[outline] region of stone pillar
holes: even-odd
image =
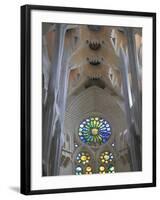
[[[127,39],[128,43],[128,50],[129,64],[131,75],[132,86],[131,87],[131,93],[133,101],[132,112],[132,124],[131,128],[132,136],[131,141],[134,141],[134,146],[136,155],[138,171],[142,169],[142,158],[141,153],[142,155],[142,148],[141,150],[142,144],[142,100],[141,89],[139,83],[139,78],[138,68],[138,64],[135,40],[135,35],[136,31],[132,28],[126,28],[125,32],[126,32]]]
[[[61,119],[59,109],[60,108],[57,101],[59,93],[60,76],[61,70],[62,65],[61,65],[63,53],[64,44],[64,40],[66,28],[65,25],[61,24],[56,24],[56,31],[54,47],[52,48],[56,49],[54,52],[53,59],[51,65],[50,75],[49,79],[48,94],[46,102],[46,106],[44,110],[43,117],[43,139],[44,137],[43,146],[43,155],[42,153],[43,161],[43,170],[45,173],[45,175],[55,175],[58,173],[57,170],[53,170],[54,174],[51,173],[49,164],[50,159],[51,145],[53,141],[53,139],[60,141],[61,135],[62,134],[61,130],[60,119]],[[54,152],[61,152],[58,150],[60,147],[59,142],[57,142],[54,146]],[[59,169],[59,160],[54,160],[53,163],[54,163],[54,167],[55,169]],[[59,133],[54,136],[55,132],[58,128]]]
[[[53,48],[53,57],[51,66],[49,83],[47,100],[43,115],[43,134],[44,138],[43,149],[43,170],[45,175],[59,175],[61,156],[64,134],[63,128],[64,122],[65,108],[67,95],[68,83],[68,79],[70,71],[70,67],[68,64],[68,58],[70,57],[72,49],[71,40],[68,41],[67,45],[65,45],[65,35],[67,30],[75,28],[75,25],[60,24],[56,24],[55,31],[56,29],[55,36],[55,40]]]
[[[129,56],[125,55],[123,49],[120,49],[120,65],[122,76],[123,90],[125,101],[125,105],[126,115],[128,130],[128,141],[129,149],[131,157],[131,161],[132,165],[131,167],[133,171],[137,171],[141,170],[141,155],[140,148],[141,144],[139,142],[137,134],[137,130],[136,127],[143,121],[137,121],[141,119],[134,117],[135,109],[136,111],[139,107],[140,106],[139,102],[140,101],[133,98],[133,89],[128,87],[131,87],[128,76],[129,71],[131,72],[131,76],[134,76],[134,81],[132,81],[132,87],[136,88],[138,87],[138,83],[136,73],[135,75],[134,69],[136,72],[135,66],[132,62],[132,60],[134,60],[136,56],[132,49],[132,55],[131,52],[132,47],[133,48],[132,43],[133,45],[132,40],[130,45],[129,43],[128,46]],[[132,95],[133,106],[131,107],[129,100],[129,97],[131,91]],[[129,68],[130,64],[131,62],[132,64],[132,70]],[[127,38],[131,37],[128,34],[128,27],[127,32]],[[130,44],[130,40],[132,39],[128,39],[128,41]],[[136,95],[138,95],[137,92]]]

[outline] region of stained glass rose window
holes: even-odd
[[[87,144],[92,145],[103,144],[107,142],[111,134],[111,128],[109,124],[105,119],[97,117],[91,117],[86,119],[82,122],[81,123],[79,127],[79,132],[78,134],[82,142]]]

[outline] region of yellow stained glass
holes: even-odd
[[[78,163],[82,163],[84,166],[87,162],[88,164],[90,160],[90,156],[89,153],[85,152],[80,152],[80,154],[79,152],[76,158],[76,159]]]
[[[87,172],[90,172],[92,169],[89,165],[86,169]]]
[[[100,157],[100,161],[103,163],[105,163],[112,162],[114,157],[113,158],[113,154],[110,152],[106,152],[108,151],[101,153]]]
[[[92,131],[92,135],[97,135],[98,133],[98,129],[94,128],[90,131]]]
[[[83,161],[87,161],[85,160],[87,159],[85,155],[83,155],[82,157],[81,155],[81,160]]]
[[[108,160],[109,158],[108,154],[107,156],[106,154],[104,157],[105,160]]]
[[[99,170],[100,168],[100,171],[104,171],[105,169],[105,167],[104,166],[100,166]]]

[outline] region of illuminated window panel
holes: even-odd
[[[102,174],[106,174],[107,169],[106,168],[105,166],[101,165],[99,167],[99,173]]]
[[[79,127],[79,133],[78,133],[80,140],[84,143],[91,145],[95,145],[99,144],[99,145],[103,144],[107,142],[111,134],[111,128],[108,122],[105,120],[101,118],[97,117],[89,117],[82,122]]]
[[[77,148],[78,146],[77,142],[76,144],[75,142],[74,147]]]
[[[113,147],[115,147],[115,144],[113,143],[110,145]]]
[[[92,167],[91,166],[87,166],[85,169],[85,174],[92,174],[93,172],[92,171]]]
[[[107,173],[115,173],[115,167],[111,164],[109,164],[108,168]]]
[[[113,157],[114,158],[112,153],[107,151],[106,151],[102,153],[101,153],[100,157],[100,161],[103,163],[107,163],[106,164],[113,161]]]
[[[78,175],[79,175],[83,174],[83,170],[81,166],[76,166],[75,170],[75,174]]]
[[[77,162],[84,165],[89,163],[90,159],[91,159],[89,154],[86,152],[82,152],[78,153],[78,155],[76,157]]]

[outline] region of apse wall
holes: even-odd
[[[114,151],[116,162],[116,166],[117,172],[130,171],[130,167],[129,163],[128,154],[127,144],[124,136],[126,133],[126,117],[124,112],[118,104],[119,98],[118,96],[111,95],[111,91],[107,88],[103,89],[96,86],[92,86],[82,91],[77,95],[70,96],[67,102],[65,117],[64,129],[65,139],[64,138],[65,144],[65,151],[61,153],[67,157],[68,162],[65,166],[61,165],[61,174],[73,174],[74,158],[77,151],[74,146],[75,142],[80,146],[83,145],[80,140],[78,136],[78,129],[81,122],[85,119],[91,116],[96,116],[101,117],[107,120],[111,126],[112,134],[107,144],[103,144],[99,147],[98,151],[100,152],[106,148],[110,149],[112,148],[111,144],[114,143],[116,147],[111,151]]]

